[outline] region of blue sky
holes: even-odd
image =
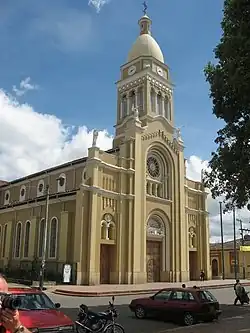
[[[1,45],[0,62],[0,88],[9,91],[22,80],[27,77],[31,77],[33,82],[38,85],[40,89],[19,97],[20,103],[27,102],[38,112],[54,114],[66,124],[85,125],[89,128],[107,129],[112,134],[116,115],[116,90],[115,83],[119,78],[119,68],[126,60],[127,54],[139,31],[137,22],[142,14],[142,1],[130,0],[111,0],[97,13],[94,7],[88,5],[88,0],[45,0],[41,1],[27,0],[2,0],[0,4],[0,41]],[[184,126],[182,130],[185,143],[187,156],[194,155],[207,160],[214,146],[213,141],[220,123],[212,114],[212,106],[208,96],[209,88],[205,81],[203,69],[207,62],[213,59],[213,50],[221,37],[222,0],[211,0],[207,1],[197,0],[148,0],[148,13],[153,21],[152,31],[153,35],[160,45],[167,63],[171,67],[172,78],[175,84],[175,120],[177,126]]]

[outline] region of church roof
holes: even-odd
[[[164,63],[164,57],[159,45],[158,44],[155,39],[151,36],[151,33],[150,28],[151,22],[150,18],[146,15],[144,15],[139,21],[138,23],[141,31],[140,34],[132,46],[131,50],[129,52],[127,61],[130,62],[137,58],[141,56],[149,56],[153,57],[159,61],[163,63]]]

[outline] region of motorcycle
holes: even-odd
[[[115,299],[113,295],[111,303],[109,300],[109,307],[107,311],[97,313],[90,311],[87,306],[83,304],[79,306],[78,320],[75,321],[76,325],[76,331],[79,333],[99,333],[103,332],[108,333],[125,333],[124,329],[121,325],[116,323],[115,321],[118,316],[117,310],[114,305],[114,301]]]

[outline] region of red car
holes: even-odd
[[[140,298],[132,300],[129,306],[131,311],[134,312],[137,318],[142,319],[148,316],[159,316],[165,319],[182,323],[188,326],[200,321],[211,321],[218,318],[221,313],[217,299],[212,294],[210,291],[197,288],[166,288],[168,289],[163,289],[150,297],[144,298]]]
[[[59,303],[54,304],[46,294],[36,289],[28,288],[9,288],[9,293],[21,299],[22,304],[19,308],[21,323],[30,330],[35,333],[41,330],[44,332],[57,332],[66,333],[74,331],[74,325],[71,319],[57,309],[61,308]]]

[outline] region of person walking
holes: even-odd
[[[242,297],[244,289],[243,288],[241,284],[239,279],[236,279],[236,283],[234,285],[234,289],[236,297],[234,301],[234,305],[238,305],[237,304],[239,300],[241,304],[242,302]]]

